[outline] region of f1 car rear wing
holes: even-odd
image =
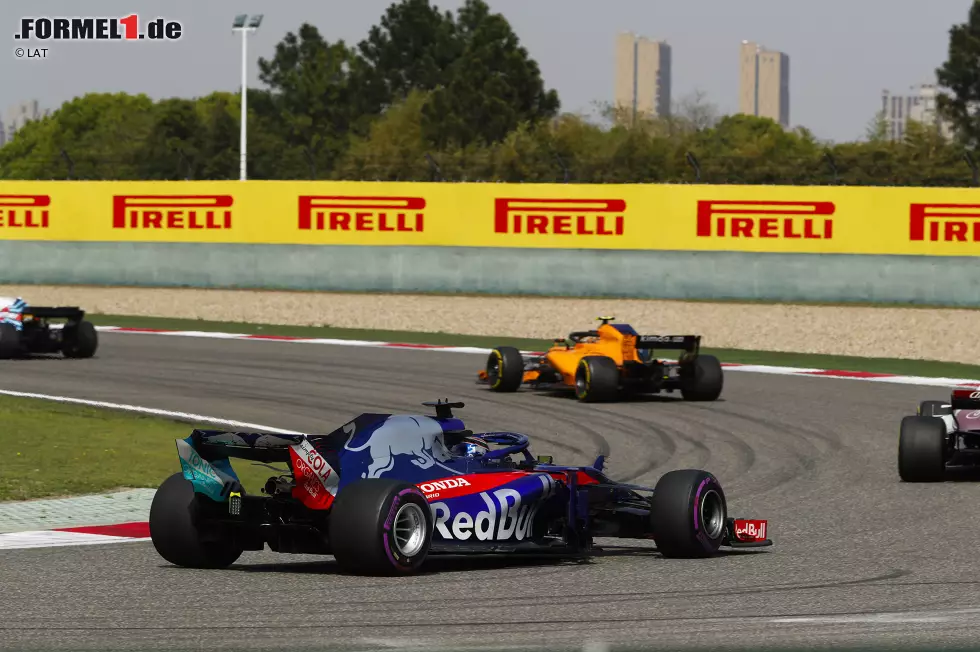
[[[954,389],[951,394],[951,407],[955,410],[975,410],[980,409],[980,391],[973,389]]]
[[[682,350],[693,353],[698,351],[700,343],[701,337],[696,335],[641,335],[636,338],[636,349],[659,349]]]
[[[36,319],[65,319],[69,321],[77,322],[83,320],[85,313],[80,307],[40,307],[28,306],[24,311],[25,316],[30,316]]]

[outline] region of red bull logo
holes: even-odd
[[[546,473],[536,476],[543,483],[539,493],[533,491],[531,504],[526,504],[521,492],[507,487],[479,494],[486,508],[474,514],[462,510],[453,514],[448,505],[443,502],[435,502],[430,505],[435,523],[435,532],[444,539],[465,541],[471,538],[480,541],[524,540],[531,535],[535,517],[543,501],[553,495],[555,488],[555,480]]]
[[[442,426],[432,418],[401,416],[391,416],[374,431],[369,433],[367,441],[359,446],[349,446],[355,437],[354,424],[349,424],[350,428],[345,427],[345,431],[351,435],[345,447],[346,452],[365,453],[371,460],[366,469],[362,474],[362,478],[378,478],[394,468],[398,458],[406,460],[419,469],[429,469],[451,459],[451,455],[442,440]],[[452,468],[443,467],[452,472]]]

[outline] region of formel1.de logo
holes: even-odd
[[[14,39],[24,41],[30,40],[85,41],[136,40],[172,41],[180,40],[184,29],[180,22],[159,17],[150,20],[144,24],[136,13],[120,17],[21,17],[19,30],[14,33]]]

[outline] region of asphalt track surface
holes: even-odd
[[[681,646],[738,647],[864,645],[969,645],[980,636],[980,566],[976,484],[968,481],[929,485],[901,485],[896,473],[897,422],[923,398],[943,398],[944,390],[843,380],[728,373],[723,400],[707,405],[663,399],[597,406],[547,394],[494,395],[473,383],[481,355],[284,343],[105,334],[96,360],[3,361],[0,387],[163,408],[324,433],[363,411],[424,412],[420,402],[446,396],[467,402],[461,414],[472,429],[515,429],[532,435],[533,450],[569,463],[589,463],[599,449],[609,449],[611,476],[651,486],[666,469],[696,467],[715,472],[726,490],[732,515],[768,517],[775,546],[764,552],[742,552],[705,560],[666,560],[646,545],[611,547],[588,563],[501,559],[432,561],[422,576],[396,578],[362,578],[340,575],[332,559],[247,552],[235,567],[221,571],[184,570],[167,565],[148,543],[0,551],[0,648],[91,649],[423,649],[582,648],[589,642],[677,648]]]

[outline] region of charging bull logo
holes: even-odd
[[[351,442],[354,438],[354,427],[343,429],[351,434],[344,449],[351,452],[367,452],[371,459],[366,471],[361,474],[361,478],[378,478],[393,469],[398,458],[406,459],[420,469],[427,469],[453,458],[442,440],[443,430],[437,421],[425,417],[391,416],[381,426],[368,435],[368,440],[360,446],[350,447]],[[454,472],[451,468],[446,467],[449,471]]]
[[[534,521],[542,503],[554,494],[556,487],[555,479],[546,474],[536,476],[541,485],[523,493],[515,488],[505,487],[489,492],[481,492],[479,496],[486,508],[473,514],[465,510],[457,511],[454,516],[446,502],[431,503],[435,532],[443,539],[464,541],[472,537],[480,541],[503,541],[511,539],[522,541],[532,534]]]

